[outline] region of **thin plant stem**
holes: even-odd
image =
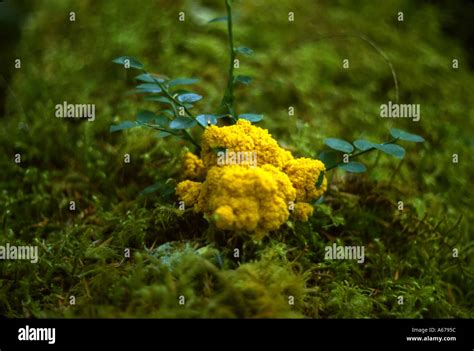
[[[160,131],[166,132],[172,135],[180,137],[179,136],[181,135],[170,130],[165,129],[155,125],[147,124],[143,124],[150,128]],[[202,151],[201,150],[201,148],[199,144],[184,130],[182,130],[184,133],[183,137],[190,142],[197,148],[198,152]]]
[[[235,103],[234,94],[234,69],[235,53],[233,37],[232,7],[231,0],[227,0],[225,1],[227,13],[227,27],[228,31],[229,51],[229,59],[230,57],[229,65],[229,69],[227,86],[222,100],[222,106],[225,106],[227,108],[228,112],[235,121],[235,112],[234,101]]]
[[[374,163],[373,163],[371,168],[375,168],[378,164],[380,157],[380,153],[377,153],[377,155],[375,159]]]
[[[187,115],[192,118],[195,119],[195,116],[188,110],[184,104],[179,101],[173,96],[172,96],[163,84],[149,73],[145,71],[143,71],[144,73],[149,74],[149,75],[153,80],[160,88],[168,99],[169,99],[177,105],[183,108]]]
[[[153,80],[160,88],[165,95],[165,96],[169,98],[172,106],[173,112],[176,118],[180,116],[179,115],[176,108],[176,104],[184,108],[184,110],[191,118],[195,119],[194,115],[180,102],[173,97],[162,83],[146,71],[144,69],[143,72],[149,75]],[[201,148],[199,144],[195,141],[189,133],[189,132],[183,129],[182,132],[185,139],[192,143],[197,149],[198,154],[199,153],[201,152]],[[177,134],[171,133],[169,133],[175,135]],[[199,123],[197,124],[202,127]],[[170,131],[166,130],[164,130],[168,132]]]
[[[199,145],[192,137],[189,133],[189,132],[184,129],[181,130],[185,138],[186,139],[196,146],[197,150],[197,151],[200,155],[201,149],[201,148]],[[175,116],[177,118],[179,115],[176,108],[174,101],[171,101],[171,105]]]
[[[389,183],[391,183],[395,176],[396,175],[397,175],[400,170],[402,165],[404,161],[402,158],[398,164],[394,172],[393,171],[389,180]]]
[[[397,75],[393,65],[387,54],[371,40],[368,37],[361,33],[347,33],[343,32],[338,34],[322,35],[317,39],[334,38],[340,37],[344,38],[344,37],[348,38],[352,37],[360,39],[370,45],[383,59],[388,65],[391,72],[394,84],[395,90],[395,100],[398,104],[399,98],[399,89]]]

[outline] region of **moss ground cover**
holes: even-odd
[[[426,141],[409,151],[402,162],[376,152],[365,157],[368,173],[352,175],[338,170],[329,175],[327,193],[307,222],[289,221],[258,243],[244,236],[232,237],[213,227],[191,210],[181,211],[170,189],[182,178],[181,167],[187,144],[175,139],[155,137],[150,131],[139,129],[109,134],[109,126],[128,119],[140,109],[154,109],[154,103],[125,92],[134,88],[134,77],[110,61],[125,53],[138,57],[157,73],[202,78],[197,92],[206,97],[200,105],[203,110],[219,105],[226,82],[224,73],[227,64],[225,24],[205,22],[226,12],[221,1],[54,1],[30,3],[20,37],[8,56],[21,59],[21,69],[11,68],[0,130],[0,198],[1,242],[39,246],[40,258],[36,264],[18,261],[0,261],[0,315],[11,317],[226,317],[425,318],[474,317],[474,247],[471,179],[473,174],[473,72],[468,63],[473,57],[460,40],[443,32],[443,10],[430,4],[393,0],[376,7],[367,2],[357,5],[350,1],[327,3],[272,1],[237,2],[234,39],[254,49],[254,56],[241,58],[239,74],[253,76],[252,84],[235,86],[236,108],[241,111],[258,111],[266,116],[260,124],[297,157],[317,158],[327,137],[336,136],[346,139],[386,140],[391,126],[423,135]],[[396,97],[392,73],[383,55],[389,59],[397,74],[399,100],[421,104],[421,120],[380,118],[379,105]],[[96,118],[93,122],[55,117],[55,106],[64,102],[96,105]],[[366,246],[364,264],[351,260],[324,260],[326,247],[334,244]],[[397,21],[397,12],[404,11],[404,22]],[[288,21],[288,12],[295,12],[295,22]],[[75,11],[76,21],[69,21],[70,12]],[[459,60],[459,68],[453,69],[453,59]],[[21,155],[21,163],[14,163],[16,154]],[[186,21],[177,20],[183,10]],[[342,68],[346,58],[350,68]]]

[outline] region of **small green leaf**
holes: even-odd
[[[178,130],[191,128],[195,126],[197,124],[196,120],[187,117],[183,117],[181,116],[170,122],[169,128]]]
[[[136,80],[141,81],[147,83],[156,83],[156,81],[160,82],[161,83],[165,82],[165,80],[161,78],[154,76],[148,73],[143,73],[135,77]]]
[[[164,138],[171,135],[171,133],[164,131],[160,131],[153,136],[156,138]]]
[[[149,194],[158,191],[162,186],[162,184],[160,183],[156,183],[154,184],[149,186],[144,189],[140,194],[145,195],[145,194]]]
[[[251,48],[245,47],[237,47],[236,49],[235,47],[235,52],[248,56],[250,56],[254,54],[254,52]]]
[[[112,61],[113,63],[120,64],[125,66],[126,64],[133,68],[140,69],[141,69],[145,66],[143,64],[133,57],[129,56],[122,56],[117,58]]]
[[[129,129],[137,126],[136,122],[128,121],[124,121],[120,123],[121,124],[110,126],[110,127],[109,131],[112,132],[121,131],[119,130]]]
[[[318,190],[321,186],[323,182],[325,173],[323,170],[319,175],[316,183],[316,187]]]
[[[158,84],[150,83],[142,83],[144,84],[140,84],[136,87],[136,91],[146,93],[158,93],[162,92],[162,90]]]
[[[400,159],[403,159],[405,155],[405,149],[402,147],[396,144],[375,144],[374,147],[379,150],[384,152],[385,153],[396,157]]]
[[[418,135],[406,132],[402,130],[394,128],[393,128],[391,129],[390,130],[390,134],[395,138],[397,138],[401,140],[412,142],[423,142],[424,138]]]
[[[209,114],[207,114],[197,115],[196,119],[201,126],[206,127],[210,125],[214,125],[217,124],[217,119],[215,115]]]
[[[243,114],[239,115],[238,119],[244,119],[249,121],[253,123],[255,123],[260,121],[263,119],[263,115],[262,114],[258,114],[246,113],[248,114]]]
[[[172,184],[174,183],[169,181],[172,179],[167,179],[169,180],[161,180],[154,184],[147,187],[139,194],[144,195],[145,195],[153,193],[158,191],[160,197],[165,198],[169,197],[171,195],[175,192],[175,185]]]
[[[337,153],[333,151],[324,151],[320,153],[319,158],[324,164],[326,169],[334,166],[339,162]]]
[[[169,125],[170,121],[164,114],[160,114],[155,117],[155,123],[161,127],[163,127],[167,128]]]
[[[352,145],[348,142],[341,139],[332,138],[328,138],[324,140],[324,143],[331,148],[335,150],[340,151],[346,153],[351,153],[354,149]]]
[[[167,97],[161,96],[147,96],[146,95],[145,100],[150,101],[154,101],[169,104],[171,104],[171,102]]]
[[[186,94],[179,95],[177,99],[182,103],[192,103],[198,101],[202,99],[202,96],[199,95],[194,93],[184,93]]]
[[[339,165],[339,169],[340,168],[348,172],[355,173],[362,173],[366,171],[366,166],[359,162],[350,162],[348,163],[343,163]]]
[[[146,110],[142,110],[137,113],[137,122],[142,123],[148,123],[152,120],[153,120],[157,117],[156,114],[150,111]]]
[[[178,79],[171,80],[168,84],[170,88],[179,85],[190,85],[199,82],[199,79],[193,78],[176,78]]]
[[[234,82],[238,82],[244,84],[244,85],[248,85],[252,82],[252,78],[249,76],[241,75],[239,75],[234,78]]]
[[[163,127],[167,127],[169,123],[169,119],[164,115],[162,114],[158,115],[150,111],[144,110],[143,111],[139,111],[137,114],[137,122],[143,124],[158,124],[158,125]]]
[[[369,141],[360,139],[359,140],[355,140],[353,143],[354,145],[358,150],[365,151],[374,147],[375,147],[375,144]]]
[[[174,112],[170,109],[165,109],[160,111],[162,112],[162,113],[167,115],[171,117],[174,117]]]
[[[228,20],[228,17],[226,16],[222,17],[220,17],[212,19],[207,23],[210,23],[223,22]]]

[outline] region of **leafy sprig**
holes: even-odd
[[[235,105],[234,84],[250,85],[252,78],[248,76],[234,74],[234,62],[238,54],[248,56],[253,55],[253,49],[246,47],[234,47],[232,13],[232,0],[225,0],[227,12],[227,16],[212,19],[209,23],[227,22],[229,49],[229,71],[228,80],[221,104],[223,110],[221,114],[193,114],[191,111],[196,103],[202,100],[202,96],[196,93],[182,88],[182,87],[199,83],[199,78],[182,78],[170,79],[152,74],[145,70],[145,65],[133,56],[122,56],[113,60],[114,63],[122,65],[127,69],[132,68],[142,72],[136,77],[137,85],[132,93],[146,95],[145,100],[157,102],[163,106],[159,114],[149,111],[138,111],[135,121],[124,121],[119,124],[110,127],[110,132],[118,131],[133,128],[138,126],[158,130],[156,137],[161,138],[171,135],[187,140],[194,145],[199,153],[201,148],[192,136],[188,130],[197,126],[203,128],[217,124],[219,118],[228,117],[235,123],[239,119],[245,119],[255,123],[261,121],[264,115],[252,113],[244,113],[237,116]]]
[[[398,129],[392,128],[390,132],[392,139],[386,142],[380,143],[376,143],[363,139],[356,140],[352,143],[341,139],[333,138],[328,138],[324,140],[325,144],[332,150],[322,152],[319,157],[326,166],[326,171],[338,168],[342,169],[348,172],[357,173],[361,173],[367,171],[366,167],[362,162],[351,161],[364,154],[377,150],[400,159],[403,159],[406,153],[404,147],[396,143],[400,141],[417,142],[423,142],[424,138],[418,135],[414,134]]]
[[[225,0],[227,15],[212,19],[207,23],[227,23],[229,58],[228,79],[221,103],[221,114],[195,114],[191,112],[195,104],[202,100],[202,96],[182,87],[199,83],[199,78],[182,78],[170,79],[147,72],[144,65],[136,58],[129,56],[122,56],[113,60],[114,63],[141,71],[139,75],[135,77],[138,83],[132,93],[145,94],[145,100],[157,102],[163,107],[158,114],[151,111],[138,111],[135,121],[124,121],[119,124],[110,127],[110,132],[133,128],[139,126],[157,130],[156,138],[162,138],[172,135],[183,139],[194,145],[200,154],[201,148],[192,136],[188,130],[197,127],[203,129],[211,125],[216,125],[221,117],[229,117],[234,124],[238,119],[245,119],[253,123],[263,120],[263,115],[252,113],[237,114],[235,103],[234,88],[236,84],[250,85],[252,81],[251,77],[244,75],[235,75],[234,70],[235,61],[238,55],[249,56],[255,54],[252,49],[244,46],[234,47],[232,7],[232,0]],[[391,139],[382,143],[376,143],[363,139],[356,140],[352,143],[341,139],[333,138],[327,138],[324,142],[331,149],[322,152],[319,157],[326,167],[326,172],[333,169],[339,168],[348,172],[361,173],[368,170],[363,163],[353,160],[364,154],[377,150],[400,159],[404,158],[405,150],[397,141],[421,142],[425,141],[421,136],[396,129],[390,129]],[[316,182],[316,186],[320,187],[324,179],[325,172],[321,172]],[[391,67],[394,77],[398,99],[398,87],[392,65]]]

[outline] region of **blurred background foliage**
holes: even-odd
[[[139,58],[150,71],[172,77],[198,77],[202,80],[195,90],[205,98],[195,106],[200,113],[216,112],[226,83],[227,48],[225,24],[206,24],[207,20],[225,15],[223,0],[177,1],[7,0],[0,5],[0,119],[0,183],[1,243],[38,244],[41,255],[39,264],[5,261],[0,264],[0,314],[9,317],[83,316],[88,317],[136,316],[148,317],[337,317],[341,318],[432,317],[474,317],[474,239],[471,231],[473,194],[470,182],[473,175],[474,72],[472,2],[388,0],[376,5],[370,1],[245,1],[235,1],[235,45],[252,47],[256,55],[242,58],[238,73],[254,77],[251,85],[237,87],[237,111],[264,113],[263,126],[296,155],[315,157],[324,149],[323,138],[387,140],[390,126],[425,136],[425,144],[407,144],[407,157],[401,163],[383,155],[366,156],[369,172],[364,175],[331,174],[331,189],[309,223],[289,223],[260,244],[231,238],[207,226],[206,222],[188,211],[183,215],[173,201],[160,192],[142,195],[141,190],[161,180],[179,177],[180,159],[187,145],[172,139],[155,139],[152,132],[138,129],[110,134],[109,125],[132,118],[139,109],[156,110],[157,106],[127,92],[134,87],[134,73],[111,63],[116,56],[127,55]],[[391,61],[398,77],[401,103],[421,104],[421,120],[417,123],[407,119],[380,119],[379,105],[396,98],[390,66],[370,43],[374,43]],[[366,245],[366,261],[362,266],[352,261],[324,261],[324,247],[335,242],[341,245]],[[96,104],[96,121],[56,119],[54,106],[63,103]],[[132,248],[132,258],[123,259],[124,247]],[[242,248],[242,258],[233,258],[234,247]],[[185,309],[177,303],[180,295],[186,296]],[[131,154],[131,164],[123,164],[123,154]],[[12,162],[16,153],[22,154],[22,164]],[[185,22],[178,22],[178,12],[185,11]],[[76,201],[77,211],[69,211],[70,200]],[[404,201],[404,211],[397,211],[397,201]],[[295,13],[295,22],[287,21],[290,10]],[[21,59],[21,70],[13,67],[16,58]],[[76,296],[76,305],[68,305],[70,295]],[[452,69],[452,59],[459,60],[459,69]],[[295,107],[295,116],[288,116],[288,106]],[[288,295],[295,296],[295,305],[288,305]],[[343,59],[349,59],[350,69],[343,69]],[[452,154],[459,154],[459,163],[452,163]],[[405,305],[398,305],[397,296],[404,296]],[[68,21],[71,10],[76,14],[75,22]],[[403,23],[396,20],[399,11],[404,13]],[[459,258],[452,258],[453,248],[459,249]]]

